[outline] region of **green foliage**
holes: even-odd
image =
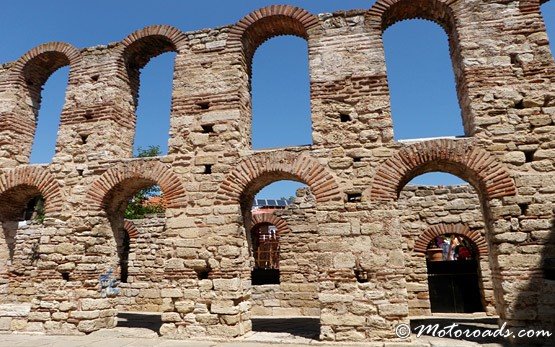
[[[156,204],[150,203],[146,203],[150,198],[158,196],[163,196],[159,186],[155,185],[140,190],[130,199],[126,208],[124,215],[126,219],[140,219],[149,214],[164,213],[166,208],[160,203]],[[136,157],[142,158],[159,156],[161,153],[159,146],[150,146],[145,149],[138,147]]]
[[[143,147],[138,147],[137,149],[137,153],[136,157],[139,158],[153,157],[160,156],[161,154],[160,146],[157,145],[155,146],[150,145],[145,149],[141,148]]]
[[[40,223],[38,224],[43,224],[45,217],[45,208],[44,210],[45,201],[43,197],[42,196],[38,198],[37,197],[36,202],[34,207],[33,216],[33,221]]]

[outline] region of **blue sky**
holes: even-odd
[[[105,0],[82,2],[63,0],[42,1],[30,0],[17,2],[12,0],[3,3],[0,15],[0,63],[15,60],[34,46],[51,41],[68,42],[79,48],[119,41],[135,30],[152,24],[168,24],[186,31],[232,24],[253,10],[272,4],[285,3],[304,8],[313,13],[359,8],[370,8],[374,1],[351,0],[341,1],[324,0],[298,1],[232,0],[172,1],[109,1]],[[384,32],[384,43],[391,94],[395,139],[462,135],[463,131],[446,36],[441,27],[429,21],[412,20],[398,23]],[[271,39],[257,50],[253,64],[253,145],[255,149],[307,144],[311,143],[307,48],[305,40],[288,36]],[[159,145],[166,153],[174,53],[167,53],[152,60],[142,71],[137,130],[135,146]],[[56,135],[67,79],[68,69],[64,67],[51,76],[44,89],[37,133],[31,159],[33,163],[50,162],[53,155]],[[260,198],[274,198],[292,195],[299,184],[277,182],[260,192]],[[555,0],[542,5],[544,19],[548,27],[548,35],[552,38],[551,49],[555,52]],[[452,184],[462,182],[454,176],[443,174],[428,174],[416,178],[412,183],[429,184]]]

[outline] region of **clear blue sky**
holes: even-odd
[[[75,1],[62,0],[40,1],[35,0],[19,1],[4,1],[0,13],[0,63],[15,60],[34,46],[51,41],[64,41],[81,48],[118,41],[137,29],[154,24],[168,24],[186,31],[232,24],[251,11],[271,4],[286,3],[304,8],[315,14],[345,9],[370,8],[374,1],[362,0],[340,0],[283,1],[249,0],[157,1]],[[395,139],[462,135],[463,131],[446,35],[438,25],[421,19],[399,22],[384,33],[384,43],[392,103]],[[307,144],[311,143],[307,48],[303,39],[288,36],[275,38],[262,45],[256,53],[253,68],[253,144],[255,149]],[[152,60],[142,71],[137,131],[135,146],[161,145],[163,152],[167,152],[172,69],[174,53],[167,53]],[[45,86],[36,138],[31,159],[33,163],[50,162],[53,155],[56,135],[67,79],[68,68],[64,68],[53,74]],[[259,197],[270,198],[293,195],[298,184],[277,182],[260,192]],[[551,39],[551,48],[555,53],[555,0],[541,6]],[[443,174],[428,174],[416,178],[412,183],[429,184],[452,184],[462,182],[454,176]]]

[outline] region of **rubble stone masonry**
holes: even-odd
[[[252,252],[248,238],[253,221],[250,212],[252,197],[267,184],[284,179],[300,181],[311,187],[295,204],[278,215],[288,228],[281,236],[281,288],[292,299],[278,305],[299,309],[299,314],[320,316],[322,341],[397,341],[393,327],[408,322],[410,315],[428,314],[422,256],[418,254],[426,238],[454,228],[474,241],[479,247],[483,297],[487,312],[512,326],[541,327],[555,332],[555,282],[552,277],[555,239],[555,67],[537,0],[379,0],[369,9],[316,15],[291,6],[270,6],[247,15],[236,24],[186,33],[166,25],[143,28],[114,44],[79,49],[65,43],[47,43],[32,49],[16,61],[0,65],[0,218],[4,236],[0,247],[1,263],[0,330],[76,334],[114,327],[118,308],[163,311],[161,334],[171,338],[207,336],[233,338],[251,331],[251,316],[272,305],[259,306],[259,290],[251,287]],[[422,18],[436,22],[447,31],[466,138],[394,142],[382,33],[401,19]],[[313,145],[261,151],[251,149],[250,63],[257,46],[277,35],[294,35],[307,39],[310,72]],[[152,58],[166,51],[176,51],[168,155],[154,158],[131,158],[140,70]],[[48,165],[28,165],[43,84],[61,66],[71,67],[54,159]],[[139,190],[158,183],[169,205],[163,217],[131,226],[122,218],[127,200]],[[411,188],[398,195],[413,177],[432,171],[451,172],[472,184],[475,194],[461,188],[430,189]],[[118,269],[125,231],[136,236],[129,262],[129,283],[121,283],[119,295],[109,295],[109,281],[99,282],[99,276]],[[39,195],[46,199],[44,223],[24,226],[17,223],[28,200]],[[366,281],[357,281],[357,271],[366,273]]]

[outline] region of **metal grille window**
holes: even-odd
[[[253,236],[255,268],[260,269],[279,269],[279,236],[277,232],[277,228],[273,225],[268,224],[259,226],[254,232]]]

